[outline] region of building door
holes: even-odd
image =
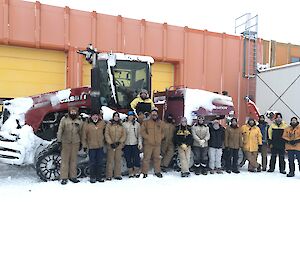
[[[0,99],[30,96],[62,89],[66,89],[66,54],[60,51],[37,49],[31,48],[6,46],[0,45]]]
[[[152,90],[155,91],[163,91],[167,88],[174,86],[174,64],[163,62],[155,62],[152,66]]]

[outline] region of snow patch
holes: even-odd
[[[226,103],[226,105],[233,106],[232,99],[231,97],[225,96],[208,91],[196,89],[189,89],[187,88],[182,90],[184,90],[184,97],[185,101],[184,106],[184,115],[187,119],[188,124],[192,124],[193,120],[197,118],[197,116],[196,112],[199,108],[203,108],[207,110],[208,112],[212,112],[215,107],[217,107],[212,103],[219,101],[223,103]]]
[[[55,95],[51,95],[50,100],[52,106],[58,105],[60,102],[64,100],[69,98],[71,93],[71,89],[69,88],[70,89],[61,90],[57,91]]]
[[[116,111],[106,106],[102,106],[103,115],[103,119],[106,121],[108,121],[112,119],[113,113]],[[126,114],[120,113],[118,114],[120,114],[120,118],[123,119],[124,119],[128,116]]]

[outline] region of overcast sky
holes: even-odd
[[[270,39],[282,42],[296,44],[300,44],[300,0],[286,0],[282,1],[268,0],[207,0],[203,1],[199,0],[173,0],[169,1],[157,0],[93,0],[39,0],[42,3],[59,6],[69,6],[70,8],[88,11],[96,11],[100,13],[115,15],[121,15],[128,18],[141,19],[143,18],[149,21],[157,22],[161,23],[166,22],[171,25],[186,26],[197,29],[205,29],[216,32],[225,32],[229,34],[235,34],[235,18],[250,12],[253,16],[258,14],[258,36],[269,41]]]

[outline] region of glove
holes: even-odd
[[[263,145],[258,145],[258,152],[261,152],[262,146]]]
[[[204,146],[205,142],[205,140],[204,139],[200,139],[199,142],[200,142],[200,146]]]
[[[117,148],[120,144],[120,142],[117,142],[115,144]]]
[[[141,150],[142,150],[143,146],[142,144],[138,144],[138,149]]]
[[[188,146],[185,144],[181,144],[181,148],[184,150],[186,150]]]
[[[111,143],[111,148],[114,149],[118,148],[117,147],[117,146],[114,142],[112,145]]]
[[[291,145],[295,145],[296,143],[296,141],[295,140],[291,140],[290,143]]]
[[[61,142],[57,142],[57,147],[58,151],[61,151],[62,149],[62,143]]]

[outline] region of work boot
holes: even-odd
[[[148,175],[147,174],[143,174],[143,178],[147,178]]]
[[[290,171],[287,175],[287,177],[294,177],[295,175],[294,171]]]
[[[240,173],[240,171],[238,170],[233,170],[232,172],[236,174]]]
[[[286,174],[286,171],[282,170],[284,171],[280,171],[281,174]]]
[[[132,174],[128,176],[130,177],[128,178],[132,178],[136,177]]]
[[[74,183],[79,183],[81,181],[76,178],[70,178],[69,180]]]
[[[181,177],[188,177],[190,174],[190,172],[181,172]]]
[[[68,182],[68,180],[66,179],[62,179],[61,183],[62,185],[66,185]]]
[[[163,177],[162,173],[158,172],[154,174],[156,175],[155,176],[159,177],[157,178],[162,178]]]
[[[111,177],[107,177],[106,180],[111,181],[113,179]]]
[[[161,166],[161,171],[163,172],[167,172],[167,167],[163,166]]]
[[[140,173],[139,173],[134,176],[137,178],[141,177],[140,176]]]
[[[105,183],[105,179],[103,178],[97,178],[96,180],[99,182],[103,183],[104,181]]]
[[[196,176],[197,175],[200,175],[201,173],[201,171],[199,167],[197,168],[196,168],[194,172]]]
[[[204,170],[200,173],[203,175],[207,175],[208,174],[207,170]]]
[[[96,178],[90,178],[90,183],[96,183],[97,179],[96,181]]]
[[[270,173],[275,171],[270,169],[266,172],[270,172]]]
[[[259,163],[259,166],[257,168],[257,172],[261,172],[261,165]]]
[[[122,180],[122,177],[120,176],[113,178],[117,180]]]
[[[230,174],[232,172],[230,170],[226,170],[226,173]]]

